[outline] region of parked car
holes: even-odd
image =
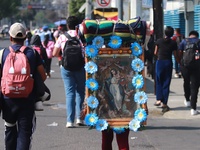
[[[0,30],[0,34],[4,37],[6,37],[8,35],[9,27],[8,25],[3,25],[1,29]]]

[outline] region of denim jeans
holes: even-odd
[[[161,100],[163,103],[163,104],[167,105],[168,101],[169,94],[170,88],[171,79],[172,75],[172,69],[173,63],[172,65],[172,60],[157,60],[156,65],[156,98],[157,100]]]
[[[3,101],[3,118],[5,121],[5,150],[27,150],[31,147],[31,143],[32,135],[35,129],[36,121],[36,119],[34,111],[34,101],[29,99],[6,99],[4,100]]]
[[[66,108],[67,118],[67,122],[74,123],[75,118],[75,114],[77,119],[80,119],[80,114],[84,100],[85,94],[85,70],[83,67],[81,70],[77,71],[70,71],[63,68],[65,67],[61,67],[61,75],[64,83],[64,87],[66,96]]]

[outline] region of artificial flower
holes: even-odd
[[[141,55],[142,53],[142,48],[139,43],[135,42],[131,44],[131,46],[132,54],[137,57]]]
[[[147,114],[145,110],[141,108],[140,108],[136,110],[134,114],[135,119],[139,120],[141,122],[145,121],[147,118]]]
[[[138,74],[139,75],[134,76],[132,80],[132,83],[135,88],[138,89],[142,88],[144,84],[144,81],[143,76]]]
[[[114,49],[116,49],[120,47],[122,43],[122,39],[118,36],[111,36],[110,39],[110,43],[109,41],[108,46]]]
[[[98,50],[96,46],[94,45],[87,45],[85,51],[86,55],[91,58],[93,58],[97,56],[98,54]]]
[[[89,113],[91,114],[87,114],[85,117],[85,124],[88,126],[92,126],[96,125],[97,121],[98,121],[98,117],[97,114],[93,113]]]
[[[103,119],[99,119],[96,124],[96,130],[101,131],[102,131],[107,129],[108,125],[107,121]]]
[[[140,127],[140,121],[136,119],[134,119],[130,121],[129,124],[129,129],[133,131],[137,132]]]
[[[134,96],[135,103],[136,101],[138,104],[142,104],[146,103],[148,98],[146,93],[143,91],[139,91],[141,92],[136,92]]]
[[[133,70],[136,72],[141,72],[144,68],[144,63],[141,59],[137,58],[133,60],[132,61],[131,65]]]
[[[98,107],[97,106],[99,105],[99,103],[98,99],[94,96],[89,96],[87,99],[87,104],[90,108],[94,109]]]
[[[98,82],[94,79],[92,78],[90,78],[86,80],[86,87],[91,90],[94,91],[96,91],[97,90],[99,86],[98,87]]]
[[[113,130],[116,134],[120,134],[125,132],[125,128],[123,127],[114,127]]]
[[[84,69],[85,67],[86,72],[92,74],[96,72],[97,72],[98,68],[97,70],[97,67],[96,63],[95,63],[91,61],[90,61],[86,63]]]
[[[101,48],[104,44],[104,39],[100,36],[95,37],[92,41],[92,45],[95,45],[97,48]]]

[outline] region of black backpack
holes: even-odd
[[[188,68],[195,67],[196,61],[197,60],[199,60],[199,41],[200,43],[199,39],[197,42],[190,42],[187,38],[186,40],[186,44],[184,52],[183,50],[183,55],[182,62],[183,66]],[[195,58],[196,57],[198,58]]]
[[[84,67],[85,62],[84,59],[82,52],[82,47],[80,42],[78,38],[76,37],[72,37],[67,33],[65,34],[68,39],[65,44],[62,55],[62,66],[67,70],[73,71],[77,71],[81,69],[83,67]]]

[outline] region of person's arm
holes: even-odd
[[[59,57],[60,55],[60,50],[62,49],[55,47],[54,46],[53,53],[54,58],[55,57]]]
[[[37,69],[41,76],[43,81],[45,81],[47,77],[46,76],[45,70],[43,66],[44,65],[39,65],[37,68]]]
[[[64,40],[65,35],[63,38],[63,35],[60,35],[54,46],[53,53],[52,52],[53,57],[59,57],[60,56],[61,48],[61,43],[65,41]]]
[[[154,55],[157,56],[158,54],[158,47],[159,46],[155,45]]]
[[[36,50],[34,50],[35,52],[36,62],[38,63],[37,66],[37,70],[39,74],[40,74],[43,81],[45,81],[47,77],[46,78],[46,73],[43,65],[42,62],[41,58],[39,54]]]

